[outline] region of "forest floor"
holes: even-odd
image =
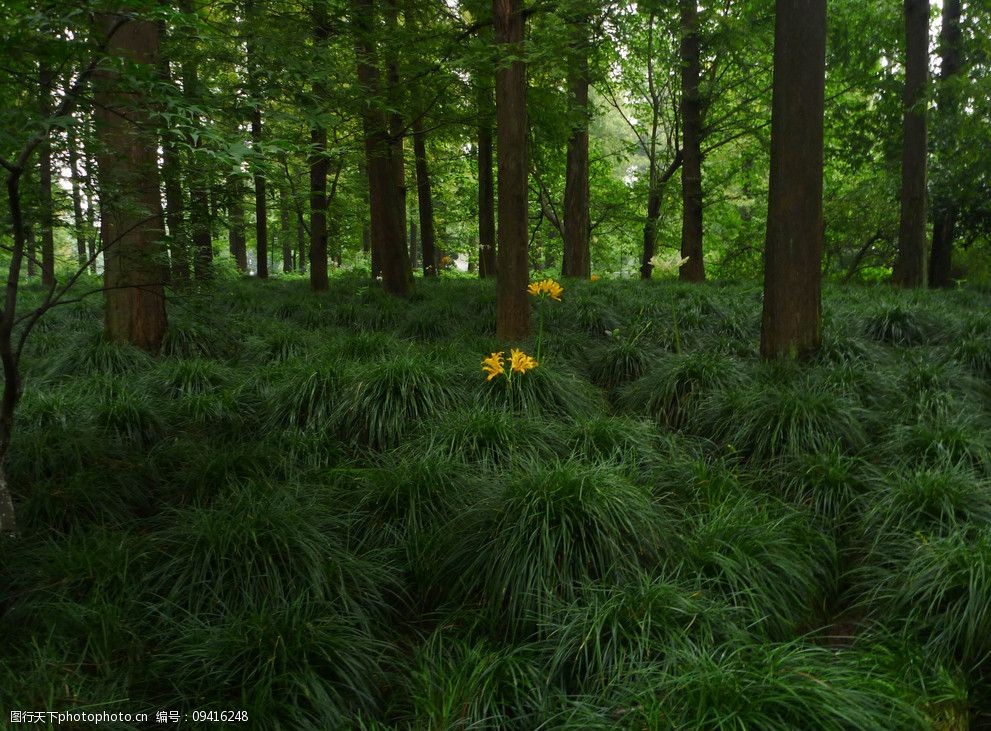
[[[882,287],[826,289],[823,352],[814,363],[759,363],[760,290],[756,286],[565,280],[561,301],[535,302],[534,332],[544,317],[538,366],[487,382],[480,363],[502,347],[493,337],[495,301],[492,283],[455,279],[420,283],[410,300],[394,300],[361,279],[338,278],[324,297],[310,293],[304,280],[228,281],[174,297],[162,357],[103,342],[98,298],[50,312],[27,345],[26,384],[8,464],[23,536],[0,545],[0,679],[3,710],[244,711],[251,729],[407,728],[960,729],[988,722],[991,626],[991,295],[981,291],[897,292]],[[101,729],[149,728],[124,721]]]

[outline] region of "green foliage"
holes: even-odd
[[[587,466],[573,461],[516,469],[491,486],[491,498],[480,503],[465,520],[470,529],[454,540],[445,573],[465,602],[480,594],[493,622],[513,632],[541,617],[555,601],[574,599],[583,582],[607,579],[613,581],[635,575],[641,566],[653,564],[661,557],[670,522],[661,506],[643,488],[630,481],[619,468],[606,464]]]

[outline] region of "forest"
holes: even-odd
[[[0,728],[235,728],[277,731],[348,729],[955,731],[991,729],[991,5],[981,0],[0,0],[0,277],[0,703]]]

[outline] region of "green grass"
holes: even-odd
[[[14,708],[248,710],[251,729],[478,729],[977,729],[991,714],[991,487],[991,294],[974,290],[912,292],[826,286],[823,351],[813,362],[763,365],[758,360],[761,296],[754,284],[687,285],[668,281],[566,281],[563,302],[548,303],[539,367],[487,383],[479,362],[494,350],[495,283],[446,275],[398,301],[364,278],[335,274],[328,295],[313,295],[299,276],[260,282],[228,275],[174,296],[168,336],[158,356],[109,343],[99,334],[101,311],[95,300],[50,312],[25,349],[23,395],[4,472],[16,498],[23,535],[0,545],[0,695]],[[535,336],[513,346],[535,355]]]

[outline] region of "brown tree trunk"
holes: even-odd
[[[41,230],[41,269],[42,285],[47,288],[54,286],[54,216],[52,192],[52,158],[50,134],[46,133],[45,137],[39,147],[40,216]],[[42,117],[46,119],[51,115],[54,74],[43,60],[39,68],[40,90],[40,109]]]
[[[99,145],[98,158],[101,198],[101,240],[104,254],[105,324],[108,338],[117,342],[127,342],[151,352],[158,351],[167,326],[164,292],[163,227],[157,160],[158,139],[152,125],[148,100],[127,88],[118,72],[107,67],[96,78],[96,134]],[[157,60],[158,28],[154,22],[132,19],[114,33],[108,49],[110,53],[154,68]],[[118,22],[121,16],[105,15],[100,17],[108,33]]]
[[[413,127],[414,149],[420,236],[423,254],[422,259],[423,273],[425,277],[437,276],[437,262],[435,250],[435,242],[434,219],[431,186],[426,154],[426,134],[423,129],[422,120],[418,118],[414,123]]]
[[[486,278],[497,276],[497,261],[493,167],[493,138],[491,116],[491,88],[487,86],[479,86],[479,114],[480,124],[478,128],[478,215],[479,237],[479,277]]]
[[[79,170],[79,151],[75,123],[71,122],[67,128],[67,142],[69,162],[69,169],[73,210],[74,237],[76,242],[77,264],[80,269],[87,267],[88,257],[85,227],[85,221],[82,202],[82,188]]]
[[[290,273],[294,270],[293,261],[293,233],[290,227],[290,195],[285,187],[279,187],[279,238],[281,246],[281,261],[283,273]]]
[[[392,139],[387,118],[379,105],[384,91],[381,78],[375,61],[374,16],[374,0],[351,0],[355,28],[358,83],[369,103],[364,105],[362,115],[366,165],[368,176],[371,225],[371,246],[373,258],[373,271],[380,269],[384,290],[395,295],[404,295],[412,289],[413,282],[406,241],[404,202],[397,174],[398,164],[394,157],[398,149]]]
[[[167,228],[171,277],[174,281],[183,282],[189,279],[188,244],[185,227],[185,205],[181,177],[181,154],[172,130],[165,128],[161,133],[162,160],[161,173],[163,180],[165,195],[165,220]],[[163,54],[159,62],[159,76],[166,85],[174,87],[169,59]],[[159,30],[162,43],[166,40],[167,27],[165,21],[159,21]]]
[[[764,274],[764,294],[761,339],[761,356],[766,359],[810,356],[819,349],[821,341],[821,267],[823,236],[822,215],[823,167],[823,126],[826,26],[826,0],[776,0],[769,195]]]
[[[228,180],[229,247],[238,269],[242,273],[246,273],[248,269],[246,242],[246,229],[244,203],[244,190],[240,175],[231,175]]]
[[[400,109],[403,103],[399,67],[399,52],[395,41],[386,44],[385,49],[387,89],[390,110],[389,116],[389,135],[392,148],[391,157],[394,168],[400,208],[398,212],[403,232],[403,242],[406,247],[407,215],[406,216],[407,191],[405,168],[405,149],[404,144],[405,126]],[[384,0],[386,26],[391,37],[395,38],[398,26],[398,7],[397,0]]]
[[[27,243],[26,249],[27,253],[27,274],[28,278],[32,278],[37,275],[37,247],[35,229],[29,223],[25,223],[25,227]]]
[[[564,207],[562,275],[586,278],[590,275],[590,238],[589,141],[589,100],[588,21],[586,17],[574,18],[571,23],[572,43],[572,58],[568,66],[568,80],[570,112],[573,117],[573,124],[567,145]]]
[[[899,230],[898,251],[893,269],[892,282],[898,286],[913,288],[925,286],[926,244],[926,198],[927,152],[926,91],[928,79],[928,36],[929,0],[905,0],[906,68],[903,102],[904,106],[902,152],[901,209]]]
[[[91,274],[96,275],[98,271],[98,259],[99,255],[97,242],[99,233],[96,223],[98,206],[96,192],[96,165],[90,144],[86,141],[93,138],[88,134],[84,136],[83,145],[84,158],[86,170],[85,182],[86,208],[86,218],[88,235],[87,246],[89,257]],[[86,128],[92,130],[96,124],[91,119]]]
[[[656,245],[657,227],[663,194],[663,188],[657,184],[651,184],[648,196],[648,202],[643,235],[642,254],[640,272],[641,279],[646,280],[651,278],[653,267],[651,260],[656,252]]]
[[[246,27],[248,31],[248,39],[246,45],[246,61],[251,108],[251,136],[254,155],[253,168],[255,211],[256,251],[256,273],[259,278],[267,278],[269,274],[268,251],[266,178],[262,167],[263,161],[261,151],[263,132],[263,125],[261,109],[262,96],[260,86],[260,75],[257,56],[257,50],[252,36],[254,29],[261,21],[254,13],[254,0],[245,0]]]
[[[940,34],[941,67],[938,95],[938,114],[945,119],[953,116],[958,109],[958,100],[951,81],[959,72],[961,65],[961,49],[962,41],[960,25],[962,0],[943,0],[942,23]],[[956,226],[957,208],[952,195],[937,189],[934,196],[933,215],[933,236],[929,267],[929,286],[944,288],[953,286],[951,269],[953,245]],[[953,124],[944,124],[937,143],[944,147],[955,147]]]
[[[696,0],[680,0],[681,38],[681,75],[682,91],[681,104],[683,153],[682,176],[682,201],[683,205],[681,255],[689,260],[679,269],[679,278],[684,281],[700,282],[705,280],[703,252],[703,207],[701,142],[702,138],[702,105],[699,88],[701,71],[698,9]]]
[[[329,288],[327,246],[327,181],[329,166],[327,155],[327,129],[317,123],[311,129],[312,152],[309,163],[310,171],[310,258],[309,276],[311,288],[315,291],[325,291]],[[319,49],[323,49],[329,37],[326,0],[314,0],[313,9],[313,26],[314,44]],[[319,105],[326,96],[326,88],[322,82],[316,80],[313,85],[313,93]]]
[[[514,58],[512,62],[499,64],[495,77],[496,97],[498,190],[497,336],[504,341],[520,341],[530,333],[530,304],[527,293],[529,274],[528,249],[528,190],[526,84],[526,66],[522,59],[525,30],[525,18],[523,14],[523,0],[493,0],[493,15],[496,40],[500,58]]]

